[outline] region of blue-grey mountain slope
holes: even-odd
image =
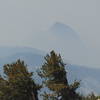
[[[25,62],[31,66],[38,66],[42,63],[43,57],[45,53],[42,51],[37,49],[25,47],[0,47],[0,65],[2,66],[4,64],[11,63],[17,60],[18,59],[24,60]]]
[[[100,89],[99,89],[100,87],[99,83],[100,85],[100,76],[99,78],[100,74],[100,69],[98,68],[99,69],[94,68],[90,68],[83,66],[74,65],[70,65],[67,67],[68,71],[68,76],[70,81],[77,79],[75,80],[81,80],[81,83],[79,91],[83,94],[86,95],[91,93],[92,92],[96,93],[97,95],[100,94]]]
[[[83,65],[86,64],[84,65],[88,64],[88,51],[85,45],[83,40],[81,40],[81,38],[78,33],[69,26],[65,24],[58,22],[57,22],[53,24],[48,30],[40,32],[41,33],[36,33],[39,34],[43,34],[43,36],[39,37],[40,40],[44,40],[40,42],[45,46],[44,49],[48,50],[48,51],[53,49],[57,51],[58,52],[62,53],[63,56],[64,54],[64,58],[70,62],[70,63]]]

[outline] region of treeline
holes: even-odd
[[[42,84],[36,84],[35,80],[33,78],[34,74],[33,72],[29,72],[27,66],[24,62],[19,60],[14,63],[10,64],[7,64],[3,66],[3,71],[4,71],[3,75],[0,76],[0,100],[43,100],[41,99],[46,100],[97,100],[98,98],[93,93],[90,95],[86,97],[83,96],[76,92],[80,85],[80,81],[75,81],[71,84],[68,83],[67,75],[67,71],[65,69],[66,64],[63,61],[61,57],[61,55],[57,55],[53,50],[52,52],[44,57],[45,61],[44,61],[42,66],[41,67],[38,72],[38,74],[42,81]],[[39,91],[42,91],[41,95],[39,97]],[[33,70],[34,72],[34,68],[33,66]]]

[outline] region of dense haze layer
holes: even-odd
[[[100,29],[99,31],[100,22],[99,18],[100,14],[99,12],[100,6],[99,8],[100,1],[98,0],[1,0],[0,3],[0,46],[25,46],[37,48],[42,50],[47,51],[54,49],[64,55],[65,59],[69,60],[72,60],[73,63],[78,64],[95,67],[99,67],[100,65],[100,60],[99,62],[100,56],[100,52],[99,54],[100,48],[99,44],[100,42],[100,38],[99,40],[100,34],[99,35]],[[78,56],[73,52],[74,53],[70,54],[74,56],[70,56],[72,59],[69,59],[69,58],[69,54],[67,58],[67,50],[68,46],[66,45],[65,47],[65,39],[58,38],[60,37],[64,35],[65,34],[60,34],[61,36],[53,34],[47,34],[42,30],[46,30],[48,31],[56,22],[60,22],[65,24],[72,28],[77,34],[82,41],[86,48],[81,52],[85,51],[81,57],[79,52]],[[73,57],[75,59],[77,60],[73,61]],[[89,51],[89,55],[87,57],[87,55]],[[61,45],[62,51],[60,48]],[[70,43],[67,45],[71,45]],[[56,43],[53,42],[57,41],[56,42]],[[62,41],[64,42],[59,42]],[[62,49],[65,48],[64,50]],[[85,49],[87,48],[88,50]],[[81,58],[80,60],[78,59]]]

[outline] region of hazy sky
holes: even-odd
[[[87,47],[92,48],[92,49],[94,52],[94,59],[89,61],[92,62],[93,62],[92,60],[94,60],[94,63],[94,65],[99,66],[100,66],[99,60],[100,58],[100,33],[100,8],[100,0],[0,0],[0,46],[5,46],[3,45],[10,46],[28,46],[41,49],[44,50],[45,46],[41,46],[41,41],[43,40],[38,40],[36,32],[42,30],[46,30],[50,27],[56,22],[61,22],[71,27],[78,33],[81,38],[86,43]],[[40,37],[44,34],[38,34],[38,37]],[[40,42],[40,45],[37,45],[37,42]],[[88,64],[90,64],[91,67],[91,63]],[[96,55],[95,53],[96,51]]]

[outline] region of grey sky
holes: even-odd
[[[61,22],[70,26],[75,30],[76,30],[85,43],[86,43],[87,47],[89,47],[93,49],[95,58],[95,62],[94,65],[99,66],[100,66],[99,59],[96,63],[96,60],[100,58],[100,52],[99,54],[100,48],[100,27],[99,29],[100,23],[100,15],[99,8],[100,10],[99,4],[100,6],[100,0],[0,0],[0,46],[5,46],[3,45],[12,46],[28,46],[41,49],[45,48],[45,46],[43,46],[37,45],[36,41],[37,42],[39,42],[38,38],[35,37],[40,37],[44,34],[37,34],[36,35],[37,31],[44,30],[48,29],[53,24],[56,22]],[[34,35],[34,37],[30,37]],[[97,53],[95,56],[95,52]],[[90,62],[92,61],[91,59]]]

